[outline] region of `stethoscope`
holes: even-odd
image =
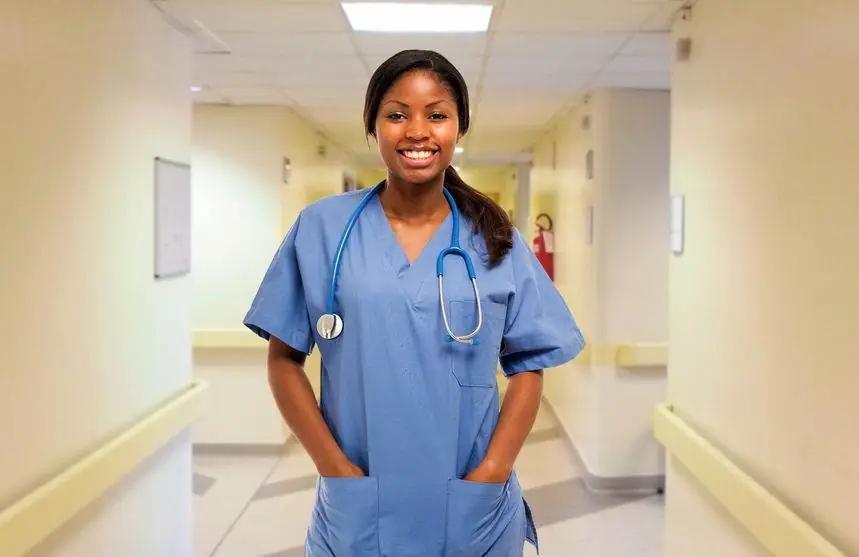
[[[476,344],[476,337],[482,326],[483,317],[475,270],[470,255],[459,246],[459,234],[460,218],[455,201],[446,187],[442,189],[451,210],[452,222],[452,235],[450,245],[439,252],[436,265],[439,296],[443,321],[450,340],[465,344]],[[475,329],[467,335],[456,335],[451,329],[445,307],[443,278],[444,270],[444,257],[448,255],[457,255],[463,258],[472,285],[477,307],[478,321]],[[326,312],[317,320],[317,330],[321,338],[329,340],[336,338],[343,332],[344,326],[342,317],[334,312],[335,294],[341,259],[346,242],[360,214],[372,198],[382,189],[384,181],[373,188],[361,201],[348,220],[343,232],[335,256],[327,301]]]

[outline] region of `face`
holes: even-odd
[[[434,74],[424,71],[412,71],[400,77],[382,99],[376,121],[376,133],[379,151],[392,177],[413,184],[424,184],[438,178],[452,162],[459,133],[458,116],[456,100],[448,89]]]

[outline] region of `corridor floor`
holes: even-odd
[[[277,456],[196,455],[194,468],[196,557],[304,557],[303,541],[313,503],[316,478],[312,462],[296,443]],[[544,403],[534,429],[517,462],[518,474],[537,523],[542,557],[657,557],[662,555],[663,499],[656,495],[612,495],[592,493],[584,487],[577,464],[554,416]],[[529,544],[525,552],[526,557],[536,556]]]

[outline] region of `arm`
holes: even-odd
[[[336,442],[322,416],[311,386],[304,372],[305,354],[290,347],[272,335],[269,343],[268,362],[268,375],[270,387],[279,410],[291,430],[310,456],[321,476],[332,477],[353,477],[366,475],[362,470],[349,461]]]
[[[539,408],[542,395],[543,381],[542,371],[518,373],[512,377],[502,405],[498,423],[483,462],[465,478],[466,480],[487,483],[504,483],[512,472],[514,464],[534,424]]]

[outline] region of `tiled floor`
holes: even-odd
[[[298,445],[292,445],[282,456],[195,456],[195,494],[197,557],[304,557],[303,541],[314,499],[315,471],[311,461]],[[544,406],[517,463],[517,468],[537,525],[541,542],[541,555],[547,557],[657,557],[662,555],[663,500],[660,496],[594,494],[587,490],[582,481],[576,461],[551,412]],[[524,556],[531,557],[537,555],[528,544]]]

